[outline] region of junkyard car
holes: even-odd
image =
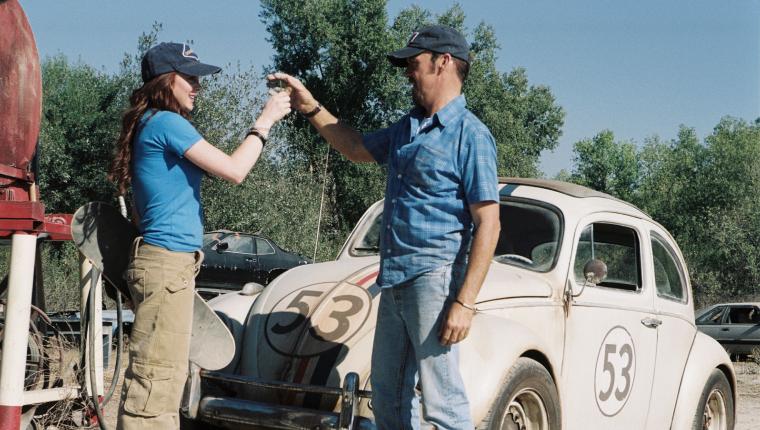
[[[215,293],[241,289],[244,284],[251,282],[266,285],[278,276],[293,267],[310,263],[310,259],[301,255],[284,250],[270,239],[260,235],[242,233],[222,230],[206,233],[203,237],[203,251],[205,255],[200,271],[196,279],[197,288],[202,295],[215,296]]]
[[[760,303],[729,303],[714,305],[701,311],[696,320],[697,327],[701,331],[717,340],[731,355],[742,356],[752,354],[756,349],[760,352]]]
[[[733,367],[723,347],[695,327],[692,295],[684,259],[669,232],[634,206],[586,188],[561,182],[529,179],[505,179],[500,186],[500,215],[502,227],[494,260],[477,300],[477,311],[469,337],[461,344],[461,369],[478,429],[732,429],[737,387]],[[215,372],[193,369],[182,411],[197,422],[241,428],[372,428],[369,378],[371,349],[380,289],[373,283],[378,273],[378,240],[383,206],[380,201],[368,209],[344,245],[336,261],[298,267],[286,272],[261,293],[224,295],[210,302],[224,316],[237,341],[238,353],[228,368]]]

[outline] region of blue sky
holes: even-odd
[[[470,0],[461,2],[470,30],[482,21],[491,24],[501,45],[497,66],[505,72],[519,66],[526,68],[531,84],[548,85],[567,114],[559,147],[552,153],[542,153],[541,168],[549,176],[571,167],[573,143],[609,128],[617,138],[642,144],[646,137],[674,138],[680,124],[695,128],[701,139],[708,135],[722,116],[729,115],[751,121],[760,116],[760,0],[648,0],[626,1],[590,0]],[[109,71],[116,70],[124,52],[134,52],[139,34],[150,29],[154,20],[163,23],[162,40],[191,41],[204,62],[221,65],[232,63],[261,67],[269,62],[272,51],[265,39],[267,35],[258,17],[259,5],[255,0],[207,2],[166,0],[158,1],[132,0],[128,2],[85,0],[20,0],[33,28],[41,57],[60,54]],[[425,0],[417,2],[390,0],[387,6],[391,19],[402,9],[415,3],[434,12],[444,12],[454,2]]]

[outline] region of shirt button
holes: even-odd
[[[391,201],[392,203],[396,203],[396,199],[394,197]]]
[[[399,179],[403,178],[402,177],[402,174],[398,174],[397,177]]]
[[[390,248],[389,250],[388,248],[386,251],[386,254],[390,254],[391,252]]]
[[[390,230],[390,225],[386,225],[386,230]]]

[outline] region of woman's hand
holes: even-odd
[[[307,88],[296,78],[287,74],[279,72],[268,75],[267,78],[270,82],[278,80],[283,82],[291,91],[282,91],[282,93],[289,94],[290,96],[291,103],[294,109],[301,113],[305,113],[313,111],[318,105],[318,103]]]
[[[271,127],[285,116],[291,112],[291,103],[290,96],[287,92],[284,91],[280,92],[273,92],[265,104],[264,108],[253,126],[266,135]]]

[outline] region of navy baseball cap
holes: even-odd
[[[154,78],[159,75],[171,72],[178,72],[186,75],[198,77],[217,73],[221,71],[220,67],[215,66],[202,63],[198,60],[197,54],[192,51],[188,45],[183,43],[164,42],[150,48],[143,57],[141,65],[141,71],[143,82],[147,83]]]
[[[406,47],[393,52],[386,56],[394,66],[401,67],[406,67],[407,63],[407,59],[426,51],[430,51],[441,54],[447,53],[468,63],[469,63],[469,45],[463,35],[455,29],[451,27],[440,25],[433,25],[424,27],[413,32],[408,42]]]

